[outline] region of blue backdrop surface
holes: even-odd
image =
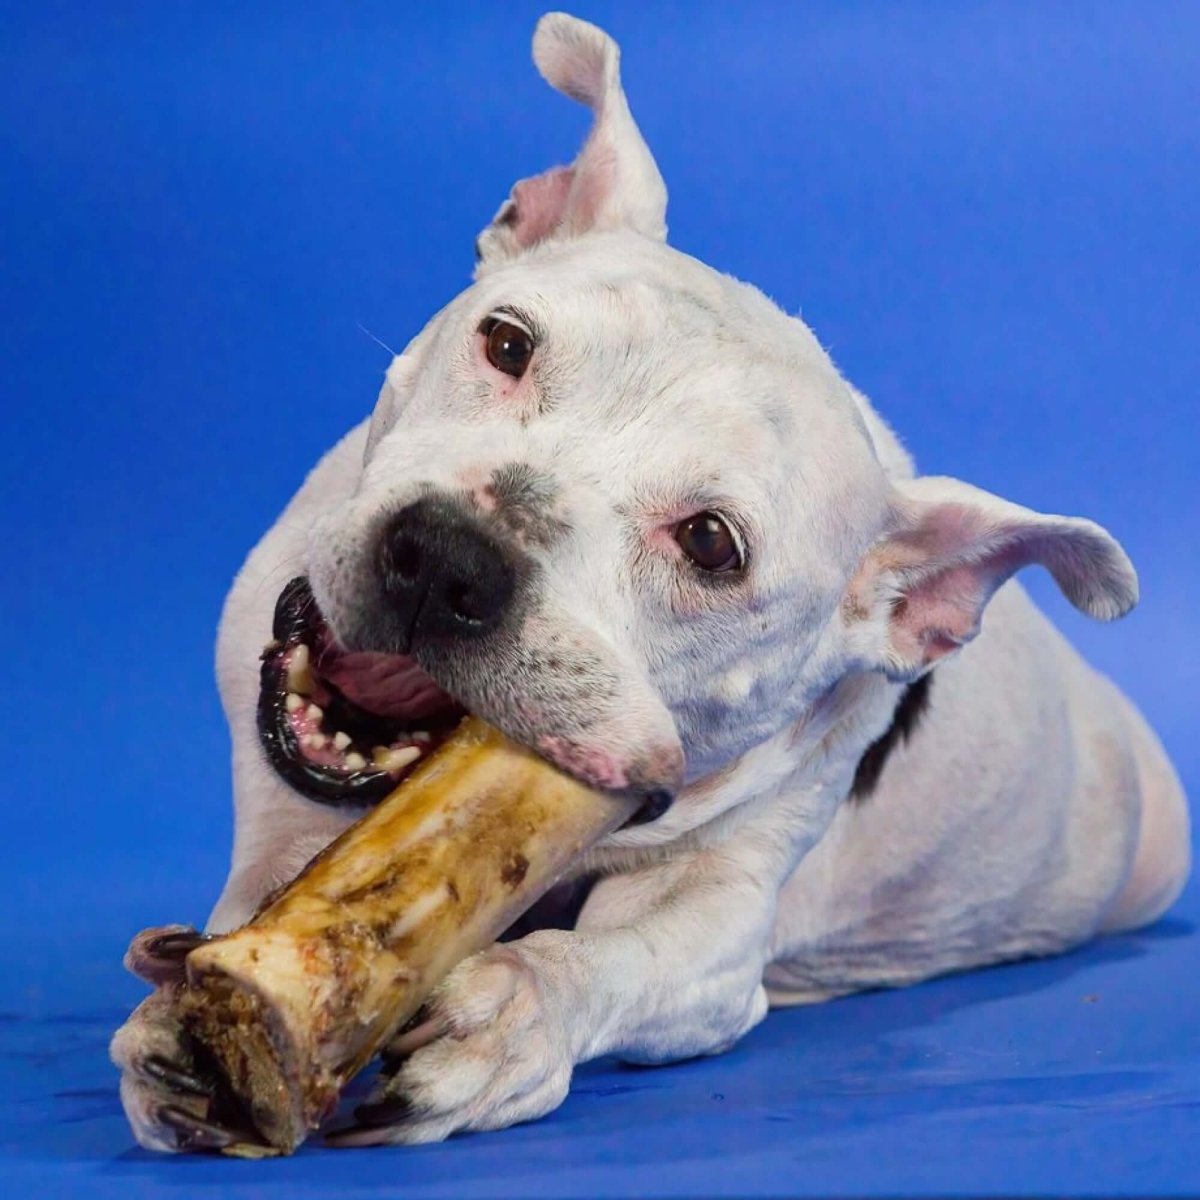
[[[512,1195],[933,1193],[1162,1194],[1200,1191],[1198,890],[1158,927],[1074,954],[773,1016],[729,1057],[654,1071],[586,1067],[563,1111],[533,1126],[408,1152],[306,1153],[285,1164],[163,1160],[129,1148],[104,1042],[142,991],[118,966],[128,935],[148,923],[202,919],[222,883],[230,835],[227,747],[209,664],[218,607],[234,570],[321,451],[370,408],[388,357],[367,334],[400,346],[470,277],[472,238],[517,178],[574,156],[588,119],[538,80],[527,53],[538,6],[388,3],[7,4],[0,27],[0,228],[3,239],[3,618],[6,836],[0,843],[0,1175],[8,1195]],[[1121,538],[1142,573],[1143,603],[1115,627],[1087,624],[1036,577],[1029,584],[1069,635],[1145,709],[1193,791],[1200,779],[1194,688],[1200,678],[1197,269],[1200,258],[1200,6],[1193,4],[612,3],[579,8],[623,42],[626,90],[670,187],[672,241],[802,313],[845,370],[903,434],[925,471],[954,474],[1036,508],[1093,516]]]

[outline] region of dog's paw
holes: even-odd
[[[171,1000],[183,976],[183,963],[186,955],[206,937],[183,925],[147,930],[134,939],[125,958],[126,967],[157,987],[138,1007],[110,1042],[110,1057],[121,1072],[120,1097],[137,1142],[147,1149],[171,1152],[195,1151],[256,1152],[262,1149],[247,1120],[221,1088],[216,1073],[197,1058],[196,1050],[175,1016]]]
[[[493,947],[463,962],[436,990],[414,1023],[394,1039],[385,1055],[385,1072],[367,1102],[355,1109],[356,1125],[328,1134],[327,1142],[337,1148],[438,1141],[456,1132],[497,1129],[543,1116],[561,1104],[569,1088],[572,1065],[562,1014],[547,999],[545,984],[529,957],[516,944]]]

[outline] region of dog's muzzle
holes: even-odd
[[[308,799],[335,806],[371,806],[386,797],[420,762],[446,741],[468,710],[448,694],[409,655],[345,650],[336,643],[304,576],[291,580],[279,595],[274,616],[273,639],[262,652],[258,722],[261,743],[272,767],[288,784]],[[646,794],[643,805],[629,824],[650,822],[670,809],[673,793],[659,788]]]

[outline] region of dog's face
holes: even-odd
[[[341,640],[353,648],[412,653],[435,680],[470,708],[605,786],[675,786],[685,758],[688,775],[702,774],[769,736],[786,717],[816,639],[837,607],[847,578],[876,532],[886,503],[886,482],[852,396],[808,331],[752,291],[649,239],[615,233],[545,247],[490,272],[444,309],[393,366],[378,406],[360,489],[342,509],[325,517],[312,541],[311,575],[322,608]],[[512,575],[512,592],[494,626],[476,636],[422,635],[423,621],[398,600],[379,559],[399,513],[410,526],[434,512],[442,540],[459,522],[488,541]]]
[[[712,771],[772,736],[852,669],[912,678],[973,635],[988,595],[1023,562],[1046,561],[1078,604],[1106,616],[1132,603],[1132,576],[1116,544],[1086,522],[1067,527],[946,480],[904,493],[883,468],[860,403],[807,329],[754,291],[665,246],[665,188],[623,100],[612,41],[593,27],[564,17],[542,21],[534,55],[546,78],[596,111],[596,125],[575,164],[520,183],[479,241],[478,281],[441,311],[393,364],[379,399],[358,491],[313,528],[308,565],[315,608],[303,589],[282,600],[275,655],[263,673],[279,703],[264,708],[268,741],[305,761],[310,795],[361,797],[390,784],[467,708],[595,785],[659,794]],[[334,745],[321,721],[331,704],[349,732]],[[319,701],[315,727],[304,695]]]

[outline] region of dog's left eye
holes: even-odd
[[[485,351],[489,362],[497,369],[515,378],[521,378],[527,370],[534,351],[534,342],[531,334],[520,326],[496,317],[488,317],[481,326],[479,331],[485,336]]]
[[[711,512],[702,512],[683,521],[676,527],[674,534],[676,542],[691,561],[705,571],[717,573],[729,572],[742,567],[742,556],[737,541],[729,527],[721,517]]]

